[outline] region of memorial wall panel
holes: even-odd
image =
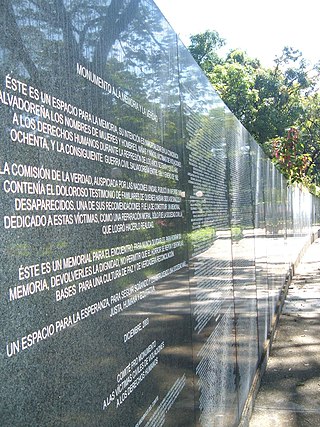
[[[251,167],[252,195],[253,197],[254,215],[254,222],[255,232],[254,239],[255,261],[255,273],[257,290],[257,309],[259,356],[260,358],[264,350],[264,345],[267,339],[268,335],[270,321],[269,316],[269,304],[268,275],[266,231],[265,195],[264,192],[264,179],[266,167],[266,160],[263,154],[261,147],[257,145],[252,137],[250,141]]]
[[[226,108],[197,67],[184,47],[179,47],[180,81],[183,113],[184,133],[186,140],[186,160],[188,169],[187,211],[190,286],[192,314],[195,373],[197,377],[195,394],[200,413],[197,417],[201,425],[231,426],[237,421],[236,365],[231,241],[229,218],[229,211],[226,138]]]
[[[258,358],[257,327],[257,294],[255,272],[254,208],[253,185],[251,173],[251,166],[249,134],[230,112],[229,114],[228,131],[227,137],[229,154],[230,186],[230,219],[232,243],[232,258],[234,289],[235,319],[235,328],[237,340],[237,362],[239,405],[240,413],[244,406],[256,368]]]
[[[0,39],[0,235],[0,425],[5,427],[22,426],[105,426],[138,427],[237,426],[270,329],[278,298],[289,268],[310,236],[318,208],[311,196],[297,188],[288,190],[284,180],[252,138],[223,103],[152,0],[5,0],[0,3],[1,34]],[[290,253],[291,240],[297,250]]]
[[[7,388],[1,393],[1,417],[3,425],[112,425],[159,425],[161,420],[175,426],[177,416],[185,426],[193,422],[192,368],[189,293],[184,243],[182,157],[179,92],[175,35],[152,3],[135,1],[101,2],[48,2],[14,1],[4,3],[4,23],[9,39],[3,42],[1,78],[3,90],[1,99],[2,135],[2,242],[1,342],[5,345],[1,384]],[[176,403],[167,420],[165,415],[178,399],[184,401],[183,410]]]

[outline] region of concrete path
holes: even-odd
[[[278,327],[276,338],[273,344],[269,361],[261,383],[261,387],[258,393],[249,427],[320,427],[320,239],[317,239],[308,249],[297,269],[287,297]]]

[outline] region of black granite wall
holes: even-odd
[[[275,311],[278,297],[291,263],[310,235],[315,208],[310,194],[289,188],[241,124],[230,113],[151,0],[1,0],[0,77],[0,213],[0,426],[120,426],[237,426]]]

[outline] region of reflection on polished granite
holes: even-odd
[[[262,150],[224,104],[152,0],[59,0],[53,1],[7,0],[0,2],[1,37],[0,146],[0,280],[0,424],[4,426],[72,427],[77,426],[166,427],[209,426],[230,427],[238,424],[272,324],[281,290],[293,264],[309,241],[316,219],[317,201],[300,188],[290,188]]]

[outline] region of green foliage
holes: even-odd
[[[202,68],[206,72],[211,72],[214,65],[220,63],[220,59],[216,51],[220,48],[224,46],[225,40],[219,36],[218,32],[214,31],[207,31],[201,34],[194,35],[190,37],[191,43],[189,47],[189,50],[196,61]]]
[[[258,93],[254,86],[255,71],[257,64],[252,62],[240,51],[233,51],[228,56],[225,63],[217,64],[209,74],[208,72],[208,77],[232,112],[236,115],[239,120],[248,124],[252,121],[256,113],[256,107],[258,99]]]
[[[231,237],[233,241],[237,241],[241,240],[244,236],[243,235],[243,227],[240,225],[235,225],[231,227]]]
[[[191,248],[198,245],[203,242],[208,242],[212,243],[216,236],[216,231],[214,227],[210,226],[209,227],[205,227],[195,230],[194,230],[186,235],[185,238],[188,245]]]
[[[297,128],[290,128],[287,133],[286,137],[276,138],[268,143],[270,151],[275,163],[287,179],[290,184],[297,183],[301,183],[307,186],[311,185],[314,166],[314,163],[310,154],[306,152],[302,136]]]
[[[282,50],[281,55],[275,58],[274,66],[270,68],[263,67],[258,59],[251,58],[244,52],[240,50],[231,50],[225,58],[218,56],[217,50],[223,45],[224,41],[217,32],[206,31],[205,33],[192,36],[189,50],[229,108],[274,160],[290,182],[302,182],[309,185],[320,185],[320,103],[318,87],[320,63],[314,67],[309,67],[301,52],[290,47],[286,47]],[[298,132],[293,151],[289,151],[292,142],[289,135],[293,128]]]

